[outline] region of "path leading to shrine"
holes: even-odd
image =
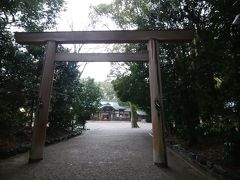
[[[44,151],[44,160],[38,163],[28,164],[28,153],[21,154],[8,159],[2,160],[0,162],[0,179],[2,180],[6,179],[39,180],[61,179],[65,180],[72,179],[70,180],[93,179],[102,180],[127,179],[132,180],[136,179],[151,180],[157,179],[166,180],[174,179],[181,180],[197,180],[212,179],[204,173],[181,159],[177,154],[168,149],[169,168],[165,169],[159,168],[152,163],[152,143],[150,134],[151,130],[151,123],[139,123],[140,128],[136,129],[130,128],[130,122],[88,122],[86,126],[92,130],[85,131],[82,135],[57,144],[46,147]]]

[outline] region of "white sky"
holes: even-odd
[[[109,3],[113,0],[66,0],[66,12],[63,12],[57,22],[58,22],[57,30],[60,31],[68,31],[72,30],[77,31],[90,30],[107,30],[111,29],[112,30],[116,29],[115,25],[114,24],[111,20],[103,18],[102,21],[95,26],[95,29],[94,28],[90,26],[91,22],[89,16],[90,9],[90,5],[97,5],[103,3]],[[108,62],[95,63],[97,62],[93,63],[88,63],[82,75],[82,78],[90,77],[95,79],[95,81],[103,81],[107,79],[107,75],[109,74],[110,70],[110,63]],[[111,45],[106,45],[102,44],[94,45],[90,44],[92,45],[84,45],[81,50],[80,52],[90,53],[97,52],[108,52],[108,49],[111,48]],[[67,48],[72,48],[73,46],[68,45]]]

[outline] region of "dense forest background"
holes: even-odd
[[[106,17],[110,18],[122,29],[160,30],[175,29],[191,29],[195,33],[193,42],[188,44],[160,44],[160,61],[163,77],[163,88],[166,123],[166,130],[169,135],[173,135],[187,140],[189,146],[194,146],[212,139],[210,146],[215,142],[222,145],[223,151],[220,158],[225,163],[240,163],[240,157],[239,153],[240,147],[240,45],[240,26],[231,24],[235,17],[239,12],[240,1],[234,0],[223,1],[182,0],[178,1],[174,0],[116,0],[109,4],[101,4],[92,8],[92,15],[93,23],[98,23],[102,17]],[[128,73],[115,73],[115,79],[112,83],[119,98],[123,101],[130,101],[148,112],[150,108],[149,97],[149,93],[148,64],[128,63],[123,66],[128,69]],[[147,47],[143,45],[125,45],[125,52],[137,52],[146,51]],[[113,68],[117,69],[122,68],[117,64],[113,64]]]

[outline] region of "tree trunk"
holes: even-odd
[[[34,110],[34,102],[35,104],[33,96],[31,100],[30,114],[30,118],[29,127],[33,128],[32,127],[33,122]]]
[[[134,128],[139,128],[138,123],[137,125],[138,118],[137,117],[136,106],[135,105],[131,103],[130,105],[131,111],[131,127]]]

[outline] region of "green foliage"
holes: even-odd
[[[86,120],[89,120],[92,114],[96,112],[100,104],[101,97],[100,88],[96,84],[93,79],[86,79],[80,80],[80,72],[78,71],[78,67],[76,63],[60,62],[56,64],[55,76],[54,79],[53,94],[51,108],[50,116],[49,117],[50,127],[66,129],[71,127],[73,129],[79,125],[83,127],[85,126]]]
[[[9,1],[4,0],[0,2],[0,30],[1,34],[0,39],[0,124],[1,135],[8,136],[15,133],[19,129],[27,125],[31,126],[36,114],[38,103],[38,92],[40,81],[40,75],[42,68],[42,63],[44,52],[44,47],[40,46],[20,46],[14,43],[13,35],[9,28],[13,27],[23,31],[42,31],[48,29],[52,29],[55,25],[55,21],[59,12],[63,10],[64,1],[60,0],[48,1],[50,0],[30,1],[25,0]],[[80,81],[80,74],[76,63],[63,63],[56,63],[52,99],[49,118],[50,127],[55,128],[65,128],[63,129],[73,128],[79,124],[84,125],[86,119],[88,119],[92,113],[94,113],[98,105],[100,97],[100,93],[98,88],[91,79]],[[61,46],[59,51],[68,51]]]
[[[206,121],[201,124],[199,128],[202,132],[206,136],[210,137],[215,136],[219,137],[219,139],[224,145],[224,154],[223,159],[226,164],[233,163],[238,164],[240,157],[238,151],[240,147],[240,133],[239,135],[240,124],[236,116],[230,115],[228,116],[223,117],[225,118],[216,118]]]
[[[49,117],[50,127],[58,128],[62,128],[64,129],[70,127],[71,127],[73,118],[72,110],[72,105],[75,100],[76,93],[75,90],[80,85],[78,81],[79,73],[76,63],[58,62],[60,63],[56,63],[55,73],[54,80],[53,89],[53,93],[51,107],[51,112]]]
[[[54,27],[56,24],[55,20],[58,15],[59,12],[63,10],[64,0],[31,0],[32,1],[24,0],[18,0],[12,1],[6,0],[2,0],[0,3],[0,11],[1,19],[3,24],[2,25],[9,28],[9,26],[14,26],[21,27],[27,31],[42,31],[46,29],[50,29]]]
[[[16,44],[15,45],[12,32],[10,28],[29,31],[42,31],[51,28],[55,25],[55,18],[62,9],[63,0],[47,1],[31,1],[21,0],[12,1],[4,0],[0,2],[0,124],[1,134],[7,135],[15,133],[19,128],[23,127],[27,124],[31,125],[33,119],[33,115],[36,110],[37,100],[37,90],[39,86],[39,80],[41,68],[41,61],[43,58],[43,47],[29,46],[23,47]]]
[[[112,82],[106,81],[102,82],[99,82],[99,86],[101,90],[102,96],[103,96],[102,98],[103,100],[112,101],[116,101],[117,99],[116,94],[111,83]]]
[[[148,73],[148,69],[145,67],[148,66],[144,63],[132,63],[129,67],[129,69],[131,73],[123,76],[119,76],[114,80],[112,82],[115,91],[116,91],[117,95],[121,101],[126,102],[130,101],[134,104],[138,105],[139,108],[144,109],[147,113],[150,110],[149,105],[150,101],[149,92]]]
[[[88,121],[94,113],[99,109],[100,105],[100,101],[102,97],[101,90],[100,92],[100,87],[95,83],[93,79],[88,78],[86,79],[81,80],[81,84],[77,91],[77,96],[75,104],[74,102],[73,110],[76,114],[76,123],[81,125],[84,127],[87,119]]]

